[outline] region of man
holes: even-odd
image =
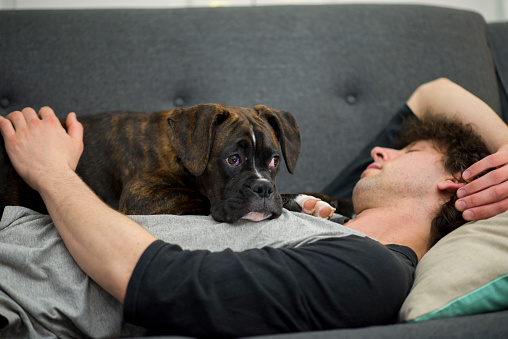
[[[468,220],[495,215],[506,208],[504,188],[508,175],[504,167],[508,161],[508,130],[502,121],[482,102],[458,86],[446,80],[439,80],[419,88],[407,103],[416,116],[460,112],[462,121],[475,123],[479,133],[485,136],[488,148],[494,154],[474,164],[461,174],[463,179],[470,180],[488,169],[498,168],[467,185],[462,182],[459,174],[445,170],[441,145],[430,140],[418,140],[402,150],[375,147],[372,151],[373,164],[364,171],[353,195],[357,217],[346,225],[367,235],[350,234],[316,241],[294,248],[266,248],[240,252],[183,251],[177,246],[160,241],[132,220],[112,210],[98,199],[74,172],[82,150],[82,128],[73,113],[67,117],[68,135],[49,108],[42,108],[38,117],[32,109],[12,113],[7,119],[0,119],[0,127],[12,163],[24,180],[41,194],[58,231],[75,260],[88,275],[123,304],[126,320],[150,329],[154,332],[198,336],[242,336],[271,333],[361,326],[385,323],[393,320],[412,283],[412,275],[417,259],[423,256],[432,243],[431,226],[442,205],[451,199],[456,192],[460,199],[455,204]]]
[[[397,147],[395,137],[401,132],[401,124],[404,119],[414,114],[420,118],[425,115],[433,117],[442,115],[449,118],[472,124],[478,133],[484,138],[489,150],[493,155],[465,170],[462,178],[469,182],[479,174],[489,169],[498,168],[494,173],[459,189],[457,193],[458,200],[456,205],[457,209],[463,212],[464,219],[469,221],[483,219],[496,215],[508,209],[508,189],[506,160],[508,156],[507,135],[506,125],[485,103],[461,87],[446,79],[441,78],[423,85],[418,88],[409,99],[407,103],[411,111],[404,110],[394,117],[385,130],[372,142],[363,151],[332,183],[324,192],[332,196],[346,198],[350,197],[354,186],[359,179],[363,170],[372,160],[366,155],[375,146]]]

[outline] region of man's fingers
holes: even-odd
[[[31,123],[34,120],[40,120],[35,110],[29,107],[28,107],[22,110],[23,115],[27,124]]]
[[[49,107],[45,106],[46,107],[42,107],[39,111],[39,117],[42,119],[50,117],[56,117],[56,116],[53,110]]]
[[[9,114],[6,118],[10,120],[15,130],[17,131],[21,130],[25,128],[34,121],[39,121],[37,114],[32,108],[28,107],[20,111],[15,111]]]
[[[26,119],[24,115],[21,111],[15,111],[11,113],[5,117],[12,122],[11,123],[16,131],[26,128],[27,124],[26,123]]]
[[[455,206],[459,211],[463,212],[464,219],[469,220],[476,220],[488,218],[504,212],[508,209],[508,182],[503,182],[503,183],[486,189],[482,191],[460,199],[456,201]]]
[[[474,194],[488,188],[492,186],[498,185],[508,180],[508,166],[504,165],[504,166],[498,168],[467,184],[458,190],[457,193],[458,199],[468,195]]]
[[[479,161],[472,165],[467,169],[466,169],[462,175],[463,179],[468,181],[472,180],[476,177],[484,172],[492,169],[506,164],[508,159],[507,159],[505,154],[501,153],[496,153],[488,156]]]
[[[80,140],[80,142],[83,138],[83,127],[81,123],[77,120],[77,115],[73,112],[67,116],[66,123],[68,134],[74,139]]]
[[[496,203],[503,200],[508,198],[508,182],[502,182],[504,183],[494,186],[490,187],[477,193],[464,197],[456,201],[456,206],[459,211],[464,211],[468,209],[485,205]]]
[[[464,171],[463,178],[470,182],[461,188],[457,190],[457,200],[455,206],[458,210],[463,212],[464,219],[469,220],[477,220],[491,217],[508,210],[508,145],[503,145],[496,153],[492,154],[477,162]],[[488,172],[480,177],[482,173]]]
[[[485,219],[495,216],[508,210],[508,199],[505,199],[496,203],[470,209],[465,210],[463,213],[463,218],[466,220],[471,221]]]
[[[4,138],[6,139],[11,137],[15,135],[15,130],[10,120],[9,120],[2,116],[0,116],[0,131]]]

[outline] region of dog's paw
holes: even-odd
[[[314,216],[320,218],[327,219],[331,219],[335,210],[336,209],[326,202],[318,198],[312,196],[300,194],[295,198],[295,202],[301,207],[303,213]]]

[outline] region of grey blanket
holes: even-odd
[[[6,207],[0,223],[0,338],[95,338],[136,336],[144,334],[146,330],[124,323],[122,317],[122,305],[96,284],[80,270],[66,249],[49,216],[40,214],[22,207]],[[284,211],[280,218],[257,223],[241,221],[233,225],[215,222],[210,216],[178,216],[168,215],[146,216],[130,216],[158,238],[181,246],[185,249],[206,249],[212,251],[219,251],[229,248],[238,251],[266,246],[279,247],[294,247],[324,238],[344,236],[350,234],[361,234],[341,225],[301,214]]]

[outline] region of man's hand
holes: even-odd
[[[66,121],[67,133],[50,107],[42,107],[38,114],[31,108],[26,108],[21,111],[16,111],[10,114],[5,118],[0,116],[0,130],[5,142],[5,147],[13,165],[20,176],[34,189],[39,191],[46,182],[46,179],[57,175],[60,170],[75,170],[83,150],[83,127],[78,121],[74,113],[69,114]]]
[[[459,189],[457,192],[458,199],[455,205],[458,210],[463,212],[464,219],[469,220],[476,220],[488,218],[504,212],[508,210],[508,144],[500,147],[497,152],[479,161],[463,172],[463,179],[471,182]],[[490,170],[490,172],[476,179],[475,178],[482,173]]]
[[[156,238],[131,219],[112,209],[99,199],[95,194],[74,172],[76,168],[83,149],[83,128],[72,112],[66,119],[67,133],[51,108],[45,107],[40,110],[39,115],[31,108],[11,113],[7,118],[0,118],[0,130],[5,140],[6,148],[12,163],[22,178],[33,188],[39,191],[55,225],[67,248],[82,270],[119,301],[123,302],[130,277],[142,253]]]

